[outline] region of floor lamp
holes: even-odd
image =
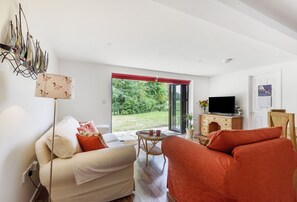
[[[52,176],[53,159],[54,143],[55,130],[56,118],[56,103],[57,99],[71,99],[73,96],[73,81],[71,77],[60,75],[43,73],[38,75],[36,83],[36,87],[35,94],[36,97],[53,98],[54,100],[54,107],[53,128],[52,138],[51,151],[51,155],[50,174],[49,195],[49,199],[47,200],[51,201]]]

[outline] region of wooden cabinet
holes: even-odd
[[[239,116],[229,116],[219,115],[207,114],[203,114],[201,115],[200,116],[200,134],[206,136],[208,133],[219,130],[225,130],[238,129],[242,129],[242,120],[243,118]]]

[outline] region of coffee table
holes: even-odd
[[[163,141],[166,137],[167,136],[161,133],[160,136],[153,135],[149,135],[149,131],[137,131],[136,134],[138,137],[138,152],[137,157],[139,156],[140,150],[141,148],[146,154],[146,166],[148,163],[148,155],[161,155],[163,154],[162,151],[158,146],[156,146],[159,142]],[[166,159],[164,155],[163,155],[164,159],[165,163],[166,161]]]

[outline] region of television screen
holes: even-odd
[[[235,96],[226,96],[222,97],[209,97],[209,112],[212,113],[219,113],[234,114],[235,112]]]

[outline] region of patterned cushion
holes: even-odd
[[[81,122],[80,127],[77,128],[77,129],[80,134],[87,133],[98,133],[98,131],[96,127],[95,126],[93,121],[88,121],[90,122],[82,123]]]

